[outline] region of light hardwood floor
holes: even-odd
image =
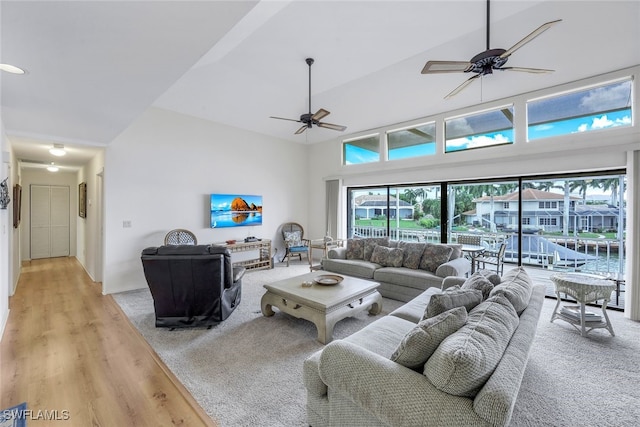
[[[26,423],[30,426],[196,426],[216,426],[157,356],[126,318],[113,298],[101,295],[101,285],[93,283],[75,258],[56,258],[24,262],[16,294],[10,298],[10,314],[0,346],[0,410],[24,402],[33,413]],[[46,410],[58,417],[59,421],[47,421],[36,412]],[[68,420],[59,420],[68,414]]]

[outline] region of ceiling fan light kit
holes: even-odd
[[[505,71],[503,70],[534,73],[548,73],[554,71],[549,69],[517,67],[504,67],[507,61],[512,54],[523,46],[531,41],[551,27],[561,21],[561,19],[548,22],[542,25],[508,49],[494,48],[490,49],[490,1],[487,0],[486,25],[486,50],[474,56],[468,61],[444,61],[440,60],[432,61],[428,61],[422,69],[422,74],[455,73],[466,73],[471,72],[476,74],[465,81],[451,92],[445,96],[445,99],[449,99],[461,91],[479,77],[486,75],[493,74],[494,70]]]
[[[323,122],[319,121],[331,113],[328,110],[321,108],[315,113],[311,113],[311,66],[314,62],[314,58],[306,58],[305,62],[307,63],[309,70],[309,112],[301,115],[299,120],[292,119],[272,116],[269,118],[299,122],[304,124],[293,134],[300,134],[314,126],[325,128],[338,131],[342,131],[346,130],[346,126]]]

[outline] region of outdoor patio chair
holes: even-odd
[[[495,265],[496,269],[496,273],[502,276],[504,269],[504,260],[506,249],[506,242],[502,242],[499,247],[497,251],[493,251],[487,250],[481,255],[475,258],[477,268],[486,268],[487,264],[491,265]]]

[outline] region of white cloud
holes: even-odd
[[[596,88],[588,91],[586,95],[580,100],[580,107],[586,111],[591,111],[593,112],[616,109],[629,104],[631,89],[631,81],[626,81],[614,85]]]

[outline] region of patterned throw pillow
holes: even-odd
[[[531,279],[523,267],[517,267],[505,273],[500,284],[492,289],[490,293],[490,297],[500,294],[505,296],[513,306],[518,314],[519,315],[525,310],[529,302],[532,292],[533,285]]]
[[[402,249],[396,248],[389,248],[381,245],[377,245],[374,249],[371,258],[371,262],[379,264],[385,267],[401,267],[402,265],[404,255]]]
[[[398,243],[398,247],[403,249],[404,253],[404,258],[402,266],[413,269],[419,269],[421,259],[425,248],[425,244],[423,243],[408,242],[400,241]]]
[[[405,335],[402,341],[392,355],[391,360],[411,369],[422,371],[425,363],[445,338],[460,329],[467,322],[467,310],[463,307],[458,307],[431,318],[420,321],[416,326]]]
[[[449,261],[453,249],[443,244],[436,244],[426,243],[425,247],[419,267],[421,269],[435,273],[435,272],[440,265]]]
[[[481,291],[483,296],[483,300],[487,299],[490,293],[494,286],[482,273],[478,271],[472,275],[462,284],[461,289],[476,289]]]
[[[362,260],[364,257],[364,239],[348,239],[347,242],[346,255],[346,259],[351,260]]]
[[[501,278],[497,273],[491,270],[485,269],[481,269],[476,271],[476,272],[484,277],[490,282],[491,282],[493,286],[496,286],[500,284],[502,279]]]
[[[382,238],[368,238],[364,239],[364,255],[363,259],[366,261],[371,261],[371,256],[376,245],[379,245],[387,247],[389,246],[389,239],[387,236]]]
[[[287,247],[294,247],[301,246],[301,235],[300,231],[296,231],[290,232],[285,231],[284,233],[285,237],[285,240]]]
[[[492,374],[502,358],[511,338],[519,323],[519,317],[510,302],[502,294],[491,297],[468,313],[467,322],[456,332],[445,338],[425,364],[424,374],[436,388],[447,393],[459,396],[474,397]]]
[[[440,294],[436,294],[432,295],[426,308],[423,316],[423,320],[429,318],[434,317],[442,313],[457,307],[464,306],[468,312],[482,302],[482,292],[475,289],[452,289],[450,288]]]

